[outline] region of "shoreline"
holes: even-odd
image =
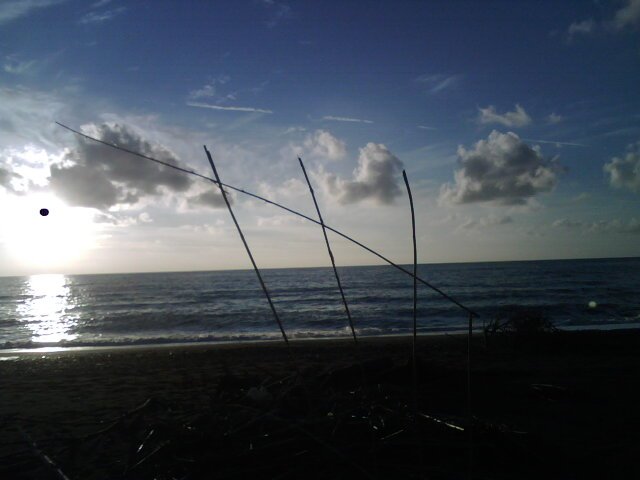
[[[221,348],[226,349],[243,348],[249,346],[264,346],[271,347],[284,346],[283,340],[271,339],[256,339],[254,340],[227,340],[218,341],[208,340],[204,341],[141,343],[129,344],[89,345],[68,346],[62,345],[49,345],[40,347],[24,348],[19,347],[0,349],[0,362],[8,358],[36,355],[59,354],[83,354],[111,352],[142,351],[158,349],[175,349],[188,348],[199,349]],[[592,325],[587,328],[577,326],[558,328],[559,332],[569,333],[574,332],[640,332],[640,323],[623,323],[617,324]],[[351,335],[340,336],[289,338],[290,345],[309,345],[335,342],[348,344],[353,342]],[[389,334],[358,336],[358,342],[382,342],[393,339],[403,339],[407,342],[411,342],[412,334],[399,333],[397,334]],[[418,333],[417,338],[424,339],[442,337],[467,337],[467,330],[449,330]],[[476,326],[473,330],[473,336],[483,336],[483,329]]]

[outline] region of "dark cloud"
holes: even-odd
[[[161,195],[164,191],[177,192],[186,192],[192,184],[191,178],[168,167],[150,162],[126,153],[86,139],[78,139],[78,145],[66,154],[60,163],[51,166],[50,186],[55,192],[73,205],[106,209],[120,203],[130,204],[136,202],[143,196]],[[106,142],[115,144],[174,165],[183,166],[172,152],[160,145],[149,143],[128,127],[115,124],[104,124],[99,126],[92,125],[86,129],[87,133]]]
[[[202,206],[214,208],[221,208],[226,206],[222,195],[219,191],[219,187],[215,186],[210,190],[188,198],[188,202],[189,206],[193,207],[197,207]],[[230,203],[233,203],[232,199],[227,192],[228,200],[229,198]]]
[[[514,205],[525,204],[528,199],[540,193],[552,190],[557,183],[558,166],[555,162],[544,159],[538,149],[533,148],[526,144],[515,134],[511,132],[504,134],[493,130],[487,140],[478,141],[473,149],[467,150],[462,146],[457,149],[461,168],[454,173],[455,185],[446,184],[441,187],[440,201],[452,204],[463,204],[479,202],[494,202],[505,205]]]
[[[624,158],[615,157],[608,163],[604,165],[603,169],[609,176],[610,185],[616,188],[620,188],[627,189],[636,193],[640,193],[640,141],[638,144],[630,146],[628,151]]]
[[[327,174],[324,179],[325,185],[330,194],[336,197],[341,204],[355,203],[367,199],[371,199],[381,204],[391,204],[396,196],[401,193],[396,177],[402,168],[402,162],[382,144],[368,143],[365,147],[361,148],[357,167],[354,172],[354,181],[340,179],[334,174]]]
[[[2,187],[9,191],[13,192],[15,191],[11,183],[12,179],[17,178],[21,178],[21,176],[15,173],[9,169],[4,167],[0,167],[0,187]]]

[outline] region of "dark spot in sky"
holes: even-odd
[[[41,216],[47,216],[49,214],[49,210],[45,208],[42,209],[41,208],[39,212]]]

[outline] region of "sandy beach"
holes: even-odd
[[[45,461],[48,457],[67,478],[240,478],[250,474],[262,478],[328,478],[454,478],[632,478],[640,472],[634,460],[640,452],[640,412],[640,331],[597,331],[548,334],[534,339],[493,338],[487,345],[481,335],[474,336],[471,405],[473,421],[469,423],[467,399],[466,336],[457,335],[426,336],[418,338],[417,395],[414,400],[409,337],[364,338],[356,350],[350,340],[292,342],[290,353],[279,343],[145,347],[55,352],[4,353],[0,362],[0,477],[5,478],[65,478]]]

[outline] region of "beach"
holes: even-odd
[[[418,337],[417,389],[414,395],[410,337],[361,338],[357,349],[349,339],[296,341],[288,349],[280,342],[210,345],[174,345],[47,352],[4,352],[0,358],[0,422],[0,475],[4,478],[56,478],[55,467],[71,478],[239,478],[251,471],[258,478],[296,478],[309,467],[306,478],[386,478],[392,471],[401,478],[544,478],[631,478],[640,472],[634,461],[640,450],[640,411],[640,330],[561,332],[521,340],[505,336],[488,339],[476,334],[473,339],[470,404],[467,389],[467,338],[463,335],[435,335]],[[273,446],[284,461],[271,464],[257,446],[260,437],[267,452]],[[174,445],[190,443],[191,459]],[[210,464],[200,457],[211,457],[211,451],[225,453]],[[281,432],[283,425],[294,425],[294,431]],[[264,442],[271,437],[282,449]],[[184,432],[199,432],[198,441]],[[190,476],[175,476],[192,468]],[[307,439],[297,445],[288,439]],[[45,465],[48,457],[57,467]]]

